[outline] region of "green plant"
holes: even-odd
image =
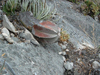
[[[22,0],[22,3],[21,0],[19,0],[20,5],[21,9],[21,11],[27,12],[26,11],[30,10],[29,7],[29,3],[32,1],[28,0]]]
[[[33,0],[33,2],[31,4],[31,10],[34,16],[35,17],[40,20],[42,19],[46,20],[44,19],[49,19],[55,10],[56,9],[52,8],[52,5],[47,5],[46,1],[42,0]]]
[[[85,15],[89,15],[94,18],[94,16],[98,15],[100,13],[99,10],[99,6],[92,1],[88,0],[86,0],[82,6],[81,7]]]
[[[60,42],[68,41],[69,37],[68,33],[67,35],[66,32],[62,29],[61,28],[60,37]]]
[[[4,4],[6,5],[3,5],[3,11],[8,14],[13,13],[14,13],[16,9],[18,4],[18,0],[6,0],[8,1]]]

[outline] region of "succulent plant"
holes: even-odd
[[[49,5],[47,4],[45,0],[33,0],[31,4],[31,10],[33,13],[34,17],[35,17],[40,20],[42,19],[46,20],[44,19],[49,19],[55,10],[55,8],[53,8],[51,4]]]
[[[20,5],[21,9],[21,11],[25,12],[29,10],[30,10],[29,7],[30,5],[28,4],[32,1],[30,0],[19,0]]]

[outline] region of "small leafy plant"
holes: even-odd
[[[60,42],[68,41],[69,37],[68,33],[67,35],[66,32],[62,29],[61,28],[60,37]]]

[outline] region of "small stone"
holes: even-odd
[[[65,61],[64,66],[67,70],[72,70],[73,68],[73,62],[66,62]]]
[[[100,57],[100,52],[98,55],[99,59]]]
[[[7,28],[3,27],[5,28],[2,28],[1,32],[4,33],[6,33],[9,37],[10,35],[10,34]]]
[[[66,61],[66,59],[63,55],[63,59],[65,63]]]
[[[66,52],[69,52],[69,49],[66,49]]]
[[[96,68],[100,67],[100,63],[98,61],[94,61],[92,64],[92,66],[94,69],[98,69]]]
[[[58,53],[61,55],[66,55],[66,52],[64,51]]]
[[[0,20],[2,20],[3,11],[1,9],[0,12]]]
[[[10,37],[14,37],[14,34],[13,33],[9,34],[12,36]]]
[[[6,33],[2,33],[3,37],[10,43],[14,43],[14,41],[10,38],[11,37],[6,34]]]
[[[62,50],[63,49],[66,49],[66,45],[61,45]]]
[[[9,20],[6,15],[3,15],[3,26],[5,27],[11,31],[15,33],[17,33],[17,32],[14,26]]]

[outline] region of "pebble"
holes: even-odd
[[[62,45],[61,43],[61,47],[62,49],[66,49],[66,45]]]
[[[100,57],[100,52],[98,55],[99,59]]]
[[[12,37],[16,36],[12,33],[10,34],[11,36]]]
[[[10,43],[14,43],[14,42],[6,33],[2,33],[3,37]]]
[[[92,66],[94,69],[98,69],[96,68],[100,67],[100,63],[98,61],[94,61],[92,64]]]
[[[58,53],[61,55],[66,55],[66,52],[64,51]]]
[[[66,62],[65,61],[64,66],[67,70],[72,70],[73,68],[73,62]]]
[[[5,28],[2,28],[1,32],[4,33],[6,33],[9,37],[10,35],[10,34],[7,28],[3,27]]]

